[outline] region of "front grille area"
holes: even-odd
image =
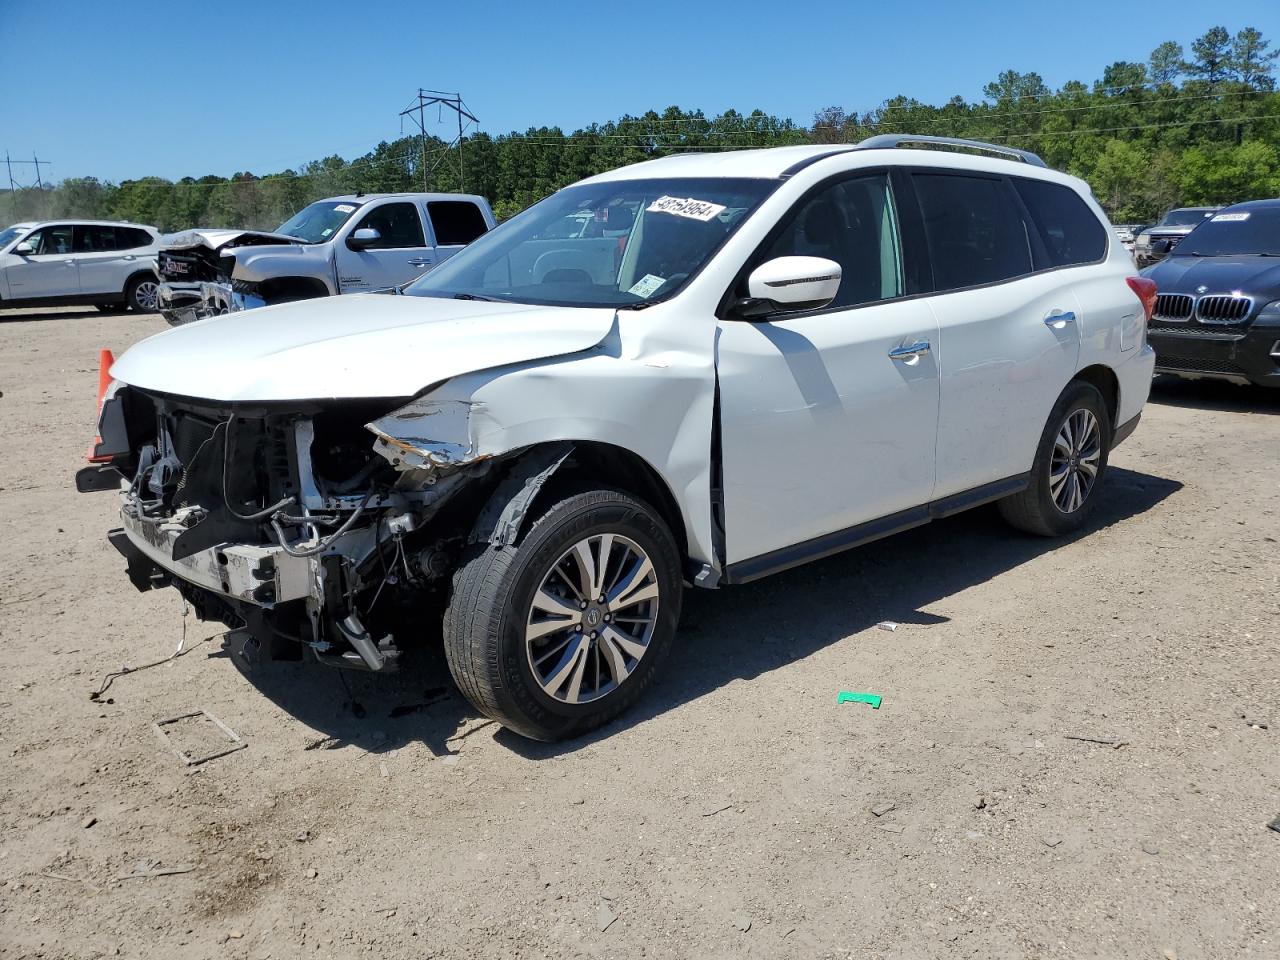
[[[1163,319],[1178,321],[1184,321],[1190,318],[1193,310],[1193,299],[1190,295],[1162,293],[1157,296],[1153,317]]]
[[[1245,372],[1241,368],[1229,361],[1210,358],[1187,358],[1158,354],[1156,360],[1156,366],[1158,370],[1166,370],[1226,374],[1243,376]]]
[[[1200,297],[1196,304],[1196,318],[1202,323],[1238,323],[1247,317],[1253,307],[1251,298],[1226,295],[1210,295]]]

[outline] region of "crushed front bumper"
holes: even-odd
[[[145,522],[135,517],[127,509],[122,511],[122,533],[137,553],[169,575],[234,601],[263,607],[313,596],[317,588],[316,562],[312,559],[291,556],[279,546],[226,544],[199,551],[181,559],[174,559],[174,543],[184,530],[180,527]],[[130,559],[115,538],[111,540]]]
[[[210,317],[263,306],[265,302],[259,297],[235,291],[230,283],[205,281],[193,282],[164,281],[159,285],[158,298],[158,309],[172,325],[179,325]]]

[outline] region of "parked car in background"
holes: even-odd
[[[147,313],[156,309],[158,281],[153,266],[160,235],[155,227],[125,222],[78,220],[58,220],[19,223],[0,231],[0,308],[91,305],[105,311],[129,308]]]
[[[487,201],[477,195],[408,193],[343,195],[312,203],[272,233],[238,230],[194,230],[172,236],[158,258],[160,310],[171,325],[256,307],[319,297],[397,287],[415,279],[494,226],[493,214]]]
[[[1137,236],[1144,230],[1148,228],[1146,224],[1113,224],[1113,230],[1122,245],[1132,254],[1134,250]]]
[[[172,584],[202,616],[243,628],[264,655],[310,655],[328,664],[378,671],[394,668],[403,645],[423,642],[442,626],[447,663],[460,689],[480,711],[526,736],[553,740],[605,723],[640,698],[673,644],[685,581],[704,588],[740,584],[993,500],[1014,528],[1046,536],[1080,531],[1100,499],[1110,451],[1135,429],[1147,397],[1155,358],[1144,337],[1156,287],[1138,275],[1086,184],[1021,151],[968,141],[890,135],[848,144],[675,155],[616,170],[566,188],[505,223],[393,297],[347,297],[273,307],[166,332],[134,346],[113,366],[96,449],[123,482],[121,528],[109,533],[139,590]],[[565,223],[580,220],[619,228],[588,236]]]
[[[1214,378],[1280,388],[1280,198],[1239,204],[1223,209],[1204,221],[1161,262],[1142,273],[1156,282],[1159,292],[1148,336],[1156,352],[1156,371],[1188,378]]]
[[[1169,210],[1158,223],[1140,232],[1135,240],[1134,257],[1139,267],[1148,266],[1162,259],[1185,237],[1202,222],[1213,215],[1220,207],[1187,207]]]

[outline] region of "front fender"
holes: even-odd
[[[459,376],[367,426],[375,435],[375,450],[400,469],[447,470],[528,447],[562,441],[596,442],[628,450],[650,465],[672,491],[683,518],[690,555],[699,562],[715,565],[710,510],[710,458],[714,395],[714,372],[710,357],[683,351],[627,359],[610,352],[522,364]]]
[[[256,248],[248,247],[232,251],[235,261],[232,273],[232,279],[258,283],[269,280],[286,277],[301,277],[322,282],[331,296],[337,294],[333,279],[334,274],[328,248],[324,246],[294,246],[274,248]]]

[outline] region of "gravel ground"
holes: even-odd
[[[692,596],[665,675],[639,710],[591,737],[555,746],[520,741],[477,717],[453,691],[438,655],[425,654],[396,677],[345,676],[317,666],[245,666],[223,649],[219,630],[187,619],[175,592],[136,593],[104,536],[117,506],[113,494],[76,495],[70,482],[92,433],[98,347],[121,349],[164,326],[158,318],[67,311],[0,317],[0,641],[7,656],[0,695],[0,957],[439,957],[1274,958],[1280,955],[1280,834],[1265,827],[1280,811],[1280,508],[1280,395],[1210,383],[1158,383],[1140,430],[1116,452],[1101,507],[1085,535],[1055,543],[1013,534],[986,508],[746,587]],[[247,739],[249,747],[188,771],[159,741],[151,722],[205,707]],[[115,681],[97,703],[88,697],[110,671],[169,657],[185,635],[189,654]],[[883,694],[882,709],[835,702],[840,689]],[[173,730],[196,750],[216,742],[206,724]]]

